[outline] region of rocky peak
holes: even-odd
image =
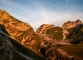
[[[35,48],[35,50],[32,48],[33,44],[35,46],[35,44],[37,48],[37,44],[39,44],[37,42],[38,42],[40,38],[36,37],[36,35],[32,27],[27,23],[22,22],[19,20],[15,18],[5,11],[4,10],[0,10],[0,24],[5,26],[6,31],[7,31],[11,38],[12,38],[24,46],[33,50],[34,50],[34,51],[38,49]],[[36,41],[36,40],[37,40],[37,41]]]
[[[20,30],[23,31],[29,29],[31,26],[27,23],[22,22],[12,16],[5,11],[4,10],[0,10],[0,24],[2,24],[6,26],[7,27],[12,26],[10,27],[15,27]],[[19,28],[19,26],[20,26],[20,27]],[[24,28],[24,29],[23,30],[23,28]]]
[[[76,23],[81,23],[83,22],[79,19],[74,22]]]
[[[4,25],[6,28],[6,29],[10,35],[11,37],[15,39],[15,36],[20,36],[23,32],[31,29],[32,32],[33,30],[33,28],[27,23],[22,22],[12,16],[4,10],[1,10],[0,8],[0,24]]]
[[[74,27],[75,27],[80,24],[82,24],[82,21],[79,19],[75,21],[69,21],[65,22],[62,26],[62,28],[67,29]]]
[[[46,30],[52,28],[56,26],[52,24],[44,24],[42,25],[37,29],[36,33],[41,34],[46,32]]]

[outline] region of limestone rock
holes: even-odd
[[[33,32],[33,28],[27,23],[22,22],[12,16],[5,11],[4,10],[0,10],[0,24],[3,24],[6,28],[6,29],[10,35],[11,37],[20,36],[23,32],[28,30],[31,29],[32,29],[31,32],[32,30]]]
[[[69,21],[65,22],[62,26],[62,28],[67,29],[74,27],[75,27],[80,24],[82,24],[82,21],[79,19],[75,21]]]
[[[36,33],[40,35],[41,34],[42,34],[46,33],[46,30],[52,28],[56,26],[52,24],[51,25],[49,24],[44,24],[42,25],[37,29]]]

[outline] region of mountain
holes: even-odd
[[[70,55],[78,56],[79,57],[83,60],[83,23],[80,24],[71,28],[67,29],[69,31],[69,35],[68,33],[67,38],[71,44],[72,45],[63,46],[59,47],[68,53]]]
[[[41,55],[37,50],[38,45],[41,39],[40,38],[34,31],[33,29],[28,23],[22,22],[19,20],[15,18],[8,13],[4,10],[1,10],[0,8],[0,24],[4,25],[11,38],[12,38],[17,41],[17,42],[21,44],[27,48],[31,49],[32,50],[38,54]]]
[[[25,34],[25,32],[29,31],[29,33],[27,33],[28,36],[29,34],[34,32],[33,28],[27,23],[22,22],[21,21],[13,17],[14,17],[7,13],[6,11],[3,10],[0,10],[0,24],[4,25],[6,27],[6,29],[8,32],[13,39],[16,39],[16,41],[18,41],[19,43],[21,43],[21,41],[19,41],[19,39],[23,40],[23,36],[20,35],[22,35]],[[21,37],[20,37],[21,36]]]
[[[58,44],[58,45],[65,45],[65,44],[69,44],[69,43],[67,43],[66,41],[64,42],[65,39],[66,39],[66,36],[65,35],[68,34],[68,31],[62,28],[62,27],[56,26],[52,24],[51,26],[50,24],[44,24],[39,27],[36,32],[41,38],[43,38],[44,41],[46,41],[47,43],[52,44],[54,42],[54,44],[56,43],[56,44]],[[62,43],[63,41],[64,43]],[[65,42],[66,42],[66,43]]]
[[[83,47],[82,49],[83,43],[83,24],[81,20],[79,19],[75,21],[70,21],[63,23],[62,27],[56,26],[52,24],[42,24],[36,31],[36,33],[34,30],[29,24],[21,21],[15,18],[8,13],[4,10],[1,10],[0,8],[0,54],[1,52],[0,56],[0,60],[40,60],[38,59],[43,60],[83,60],[82,56],[83,52]]]
[[[68,41],[68,39],[71,40],[70,38],[70,35],[72,37],[76,35],[76,37],[75,38],[79,36],[77,36],[79,34],[82,32],[82,26],[83,26],[83,24],[82,21],[79,19],[74,22],[74,21],[70,21],[63,23],[62,27],[56,26],[52,24],[51,26],[50,24],[44,24],[39,27],[36,32],[40,36],[43,38],[47,40],[48,39],[48,40],[56,40],[56,41]],[[76,34],[77,34],[77,35]],[[69,38],[68,38],[69,37]],[[75,40],[75,39],[74,40]]]
[[[43,40],[43,42],[44,48],[46,46],[50,47],[48,46],[52,46],[49,48],[47,48],[46,52],[50,49],[51,52],[54,52],[52,53],[49,53],[49,55],[54,53],[56,54],[59,55],[53,51],[55,50],[55,51],[57,50],[55,49],[59,50],[57,49],[58,47],[59,48],[63,50],[61,54],[63,56],[63,60],[68,60],[68,59],[73,60],[77,60],[75,59],[79,60],[81,59],[77,59],[78,57],[82,59],[83,59],[82,56],[83,50],[82,46],[83,46],[82,42],[83,44],[82,40],[83,42],[83,25],[82,21],[78,19],[79,20],[74,21],[76,22],[72,21],[68,21],[68,22],[63,24],[62,27],[56,26],[55,27],[52,23],[52,25],[48,24],[44,24],[39,27],[36,32]],[[70,56],[75,57],[72,59],[70,58],[66,59],[64,57],[65,54],[63,54],[64,51],[68,53]],[[66,58],[68,57],[66,54]],[[51,60],[53,58],[52,56]],[[40,47],[42,44],[41,42],[41,44]],[[54,48],[56,47],[57,47],[57,48]],[[54,50],[52,50],[53,48]]]

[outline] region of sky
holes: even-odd
[[[7,11],[9,14],[18,19],[31,25],[34,29],[35,30],[40,26],[43,24],[54,24],[56,26],[62,26],[63,23],[69,21],[74,21],[78,19],[80,19],[83,23],[83,0],[0,0],[0,9]]]

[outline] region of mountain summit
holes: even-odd
[[[23,34],[24,31],[28,31],[29,29],[29,32],[34,32],[33,28],[27,23],[22,22],[19,20],[15,18],[9,14],[5,11],[4,10],[0,10],[0,24],[4,25],[6,28],[6,29],[12,38],[17,39],[15,38]]]
[[[75,27],[80,24],[82,24],[82,21],[79,19],[75,21],[68,21],[63,24],[62,27],[63,28],[67,29]]]

